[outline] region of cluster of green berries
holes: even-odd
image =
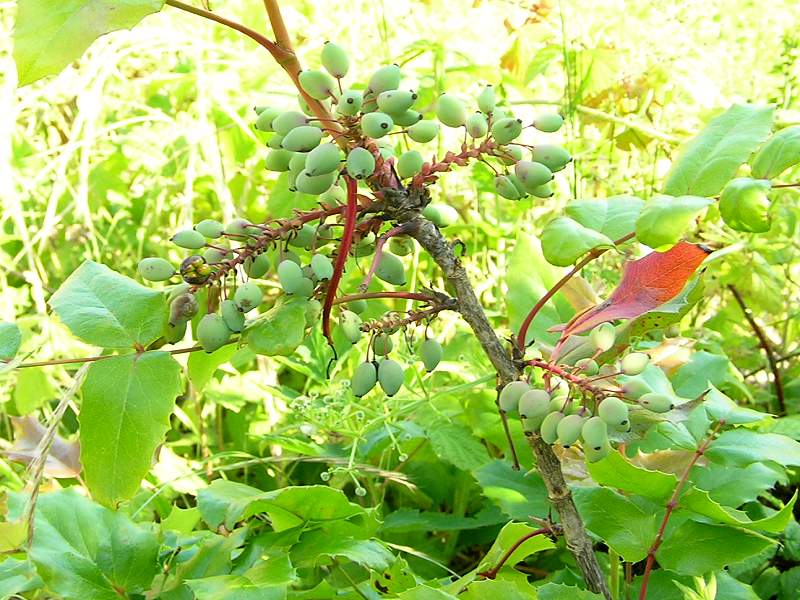
[[[535,388],[525,381],[519,380],[508,383],[500,392],[498,400],[500,408],[505,414],[519,414],[525,432],[529,435],[538,433],[547,444],[560,444],[565,448],[581,442],[586,460],[593,462],[604,458],[611,449],[610,435],[631,431],[630,403],[634,403],[643,409],[656,413],[664,413],[673,409],[677,398],[672,394],[654,391],[642,375],[650,363],[649,355],[641,352],[629,352],[618,362],[601,365],[594,359],[611,349],[615,343],[616,332],[612,324],[604,323],[594,328],[584,341],[594,357],[577,360],[573,365],[559,365],[560,369],[567,371],[574,377],[582,377],[587,384],[602,382],[606,384],[616,382],[619,376],[625,379],[618,383],[618,392],[614,396],[603,393],[586,404],[571,396],[573,389],[581,387],[573,380],[564,379],[569,385],[556,387],[554,392]],[[582,392],[593,389],[588,385]]]
[[[350,61],[344,49],[332,42],[326,42],[321,53],[322,69],[303,70],[299,75],[299,84],[308,96],[320,102],[334,118],[331,122],[316,117],[301,94],[299,98],[300,110],[284,110],[268,106],[256,106],[255,129],[271,133],[266,143],[271,148],[264,163],[269,171],[288,172],[290,189],[309,194],[322,196],[324,201],[341,200],[343,190],[335,184],[343,171],[356,180],[367,180],[376,172],[377,159],[392,160],[395,173],[403,180],[427,173],[431,166],[417,149],[410,149],[398,154],[386,136],[400,132],[413,142],[425,144],[439,136],[440,126],[461,129],[477,144],[492,141],[482,149],[500,164],[502,170],[495,179],[496,190],[502,197],[518,200],[527,196],[548,197],[553,194],[550,184],[554,173],[564,168],[571,160],[569,153],[557,145],[526,146],[514,143],[528,126],[547,133],[558,131],[564,122],[560,114],[542,114],[527,126],[507,108],[498,107],[494,88],[489,84],[476,96],[478,111],[469,115],[465,102],[446,92],[438,98],[435,107],[417,106],[418,95],[411,89],[401,89],[403,79],[400,67],[394,64],[381,67],[372,74],[365,86],[342,88],[342,80],[350,71]],[[435,108],[436,120],[424,118],[422,111]],[[530,159],[523,158],[530,150]]]

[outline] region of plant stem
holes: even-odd
[[[773,381],[780,415],[786,415],[786,410],[784,392],[780,370],[774,353],[771,345],[765,333],[755,320],[751,310],[746,305],[743,298],[737,288],[732,284],[728,286],[750,326],[759,340],[759,344],[766,355],[769,366],[773,376]]]
[[[360,300],[381,299],[403,299],[431,303],[438,302],[437,298],[421,293],[394,291],[384,291],[378,292],[363,293],[347,295],[334,299],[333,304],[336,305]]]
[[[56,365],[89,363],[121,356],[120,354],[109,354],[96,356],[80,358],[60,359],[22,363],[16,366],[15,369],[40,367]],[[164,351],[162,350],[147,350],[141,353],[152,352],[167,352],[172,355],[184,354],[203,350],[202,346],[192,346],[194,347],[183,348]],[[235,343],[236,340],[234,340],[227,343]]]
[[[678,505],[678,499],[684,487],[688,480],[691,470],[699,459],[706,451],[718,432],[725,423],[725,420],[719,420],[714,428],[698,447],[689,463],[683,472],[669,500],[666,505],[666,511],[658,531],[655,539],[648,552],[646,564],[639,596],[639,600],[645,600],[647,595],[647,589],[650,575],[655,559],[656,553],[662,543],[666,527],[671,516],[674,510]]]
[[[376,271],[383,253],[383,248],[386,242],[392,237],[406,233],[408,229],[408,224],[404,223],[391,229],[381,236],[377,241],[373,258],[369,269],[358,289],[362,292],[366,292]]]
[[[614,600],[618,600],[619,596],[619,581],[620,567],[619,556],[613,549],[609,548],[609,557],[610,565],[609,584],[611,595]]]
[[[609,250],[609,248],[597,248],[592,250],[552,287],[542,297],[534,306],[528,314],[520,327],[517,337],[517,344],[520,350],[524,350],[526,342],[527,332],[533,320],[538,313],[544,306],[555,294],[559,290],[575,275],[585,266]],[[635,236],[635,232],[632,232],[614,241],[615,246],[623,243],[631,239]]]
[[[502,567],[510,558],[513,554],[523,543],[532,538],[542,534],[552,533],[550,528],[540,528],[525,535],[512,544],[493,568],[477,574],[487,579],[495,579],[495,578]]]

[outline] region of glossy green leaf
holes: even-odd
[[[14,358],[21,344],[22,338],[19,327],[15,324],[0,320],[0,360],[10,360]]]
[[[404,533],[426,531],[453,531],[473,529],[506,523],[508,520],[495,505],[490,505],[471,517],[461,517],[450,513],[427,511],[421,511],[409,508],[401,508],[386,515],[381,526],[381,532]]]
[[[757,178],[771,179],[777,177],[787,169],[800,163],[800,125],[795,125],[776,132],[771,136],[751,159],[752,175]]]
[[[71,489],[40,495],[36,511],[36,533],[29,555],[47,586],[56,596],[70,599],[119,600],[121,594],[142,593],[147,590],[157,571],[158,540],[149,527],[133,523],[125,514],[114,512],[96,504]]]
[[[746,502],[756,500],[759,495],[773,487],[776,481],[782,478],[784,473],[783,468],[773,463],[753,463],[744,467],[732,469],[727,466],[716,463],[710,462],[701,469],[695,469],[692,475],[692,480],[696,487],[709,491],[710,497],[716,501],[731,506],[740,506]]]
[[[110,506],[133,496],[139,488],[140,482],[151,467],[154,451],[163,440],[176,397],[182,390],[180,365],[166,352],[147,352],[142,354],[129,354],[92,363],[82,388],[83,400],[79,417],[80,426],[81,459],[87,484],[95,500]]]
[[[587,464],[587,470],[594,480],[599,484],[639,495],[656,500],[666,499],[672,493],[677,483],[677,479],[674,475],[646,469],[634,465],[627,460],[618,452],[610,452],[606,457],[599,461]]]
[[[386,569],[394,560],[394,555],[382,544],[376,540],[360,539],[339,535],[323,530],[316,530],[304,534],[301,538],[299,543],[292,547],[290,554],[293,563],[299,566],[314,566],[328,562],[329,558],[346,559],[373,569]]]
[[[659,564],[664,568],[686,575],[701,575],[741,561],[750,556],[755,555],[775,542],[768,538],[745,530],[721,525],[715,525],[687,520],[674,530],[669,531],[656,555]]]
[[[655,249],[673,245],[688,233],[693,220],[712,203],[711,199],[694,196],[683,196],[677,197],[662,195],[656,195],[645,205],[636,222],[636,237],[642,243]]]
[[[585,227],[598,231],[612,240],[616,240],[634,231],[637,218],[645,204],[643,200],[634,196],[621,195],[595,200],[578,200],[570,203],[564,208],[567,215]]]
[[[680,396],[686,398],[696,398],[709,388],[709,384],[716,385],[723,385],[727,383],[738,383],[739,379],[730,361],[726,356],[712,353],[701,350],[692,354],[688,362],[682,365],[671,378],[675,391]]]
[[[781,509],[769,516],[761,519],[751,520],[745,512],[730,507],[724,506],[713,500],[707,492],[697,489],[691,489],[680,498],[680,507],[709,518],[719,523],[741,527],[746,529],[776,533],[781,533],[792,519],[792,511],[797,499],[797,491],[787,504]]]
[[[760,433],[749,429],[737,428],[723,433],[713,442],[705,454],[713,460],[726,464],[745,465],[756,462],[767,461],[772,461],[784,466],[800,466],[800,443],[788,437],[782,435],[769,433]]]
[[[719,208],[724,222],[733,229],[739,231],[761,233],[769,231],[771,224],[769,215],[770,201],[766,194],[771,188],[770,181],[763,179],[755,179],[742,177],[731,180],[725,187],[720,197]]]
[[[219,576],[190,580],[186,582],[197,600],[284,600],[286,596],[286,586],[265,586],[251,582],[247,577],[239,575],[219,575]]]
[[[17,65],[19,84],[25,85],[48,75],[58,73],[75,59],[79,58],[96,38],[113,31],[131,28],[147,15],[161,10],[165,0],[61,0],[57,2],[50,0],[19,0],[14,37],[14,58]]]
[[[230,344],[222,347],[211,353],[199,352],[195,352],[191,353],[187,362],[187,373],[190,380],[198,392],[202,391],[211,380],[216,370],[222,365],[228,362],[237,350],[236,345]]]
[[[540,477],[534,473],[527,475],[520,470],[514,471],[506,461],[495,460],[472,472],[481,488],[484,496],[497,504],[506,514],[515,519],[522,521],[526,520],[529,516],[546,514],[550,508],[544,483]]]
[[[492,580],[481,580],[473,582],[468,586],[466,591],[458,595],[459,600],[484,600],[487,598],[501,598],[504,600],[529,600],[536,597],[536,590],[527,582],[514,580],[512,581],[498,579]]]
[[[270,356],[280,355],[285,356],[292,354],[305,339],[306,315],[306,300],[294,299],[274,307],[262,315],[251,325],[245,331],[245,338],[249,346],[255,353]]]
[[[492,460],[486,449],[468,428],[456,423],[441,419],[433,422],[426,429],[433,450],[441,459],[461,469],[468,471],[479,468]]]
[[[10,557],[0,562],[0,598],[9,598],[16,594],[18,595],[23,593],[41,588],[45,584],[38,575],[33,564],[27,560],[20,560]]]
[[[753,151],[769,136],[773,117],[773,108],[753,105],[735,105],[725,112],[712,120],[699,134],[685,145],[669,173],[664,189],[665,193],[675,196],[687,195],[710,196],[717,194],[734,175],[739,166],[745,162]]]
[[[164,296],[160,291],[145,287],[103,265],[87,260],[76,271],[72,273],[51,298],[49,304],[72,333],[87,343],[106,348],[132,348],[137,345],[146,346],[161,336],[167,307]]]
[[[524,523],[511,522],[506,524],[498,534],[492,546],[478,565],[479,572],[493,567],[507,552],[517,542],[524,536],[533,532],[538,529]],[[521,561],[532,554],[545,550],[555,548],[555,544],[546,536],[540,534],[526,540],[514,550],[505,563],[504,568],[513,568],[515,564]]]
[[[589,251],[595,248],[608,248],[614,246],[613,241],[603,234],[584,226],[577,221],[569,217],[558,217],[546,225],[541,235],[542,251],[546,260],[550,263],[557,266],[569,266]]]
[[[713,384],[709,384],[707,393],[703,404],[709,416],[718,421],[723,420],[730,425],[744,424],[758,422],[769,416],[768,414],[752,409],[740,406],[726,395],[716,388]]]
[[[654,510],[645,510],[621,494],[606,488],[588,487],[574,489],[573,493],[576,504],[587,528],[601,538],[627,561],[634,562],[644,559],[655,538],[660,518]]]

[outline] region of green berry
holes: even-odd
[[[474,113],[467,118],[465,123],[468,134],[473,138],[481,138],[486,136],[488,132],[488,122],[486,116],[481,113]]]
[[[235,219],[226,225],[225,229],[225,233],[229,235],[240,236],[245,236],[254,233],[251,222],[245,219],[238,218],[240,219]]]
[[[296,111],[285,111],[279,115],[273,120],[272,125],[275,132],[280,136],[285,136],[294,129],[301,126],[307,126],[309,121],[308,117],[303,113]]]
[[[370,362],[365,362],[359,364],[355,371],[351,380],[351,389],[356,397],[362,397],[372,390],[376,384],[378,375],[377,370],[374,363]]]
[[[422,216],[434,223],[437,227],[442,228],[452,225],[458,221],[459,216],[457,211],[451,206],[444,204],[431,203],[427,205],[422,212]]]
[[[188,292],[191,288],[190,284],[185,282],[181,282],[181,283],[173,285],[165,289],[166,296],[167,302],[172,302],[175,298]]]
[[[561,171],[572,159],[569,153],[562,147],[554,145],[537,145],[533,147],[532,156],[532,160],[543,164],[553,172]]]
[[[600,448],[585,446],[584,449],[584,454],[587,462],[592,463],[597,462],[601,460],[607,456],[611,452],[611,447],[607,440]]]
[[[384,333],[380,333],[375,336],[372,341],[372,347],[375,354],[382,356],[388,355],[393,349],[394,345],[391,336]]]
[[[306,306],[306,325],[309,327],[313,326],[319,319],[322,312],[323,307],[321,302],[316,299],[312,298],[307,301]]]
[[[674,408],[672,397],[668,395],[654,392],[653,392],[642,395],[638,400],[638,403],[643,407],[653,412],[660,413],[668,412]]]
[[[553,173],[544,165],[537,162],[520,160],[515,166],[515,174],[522,183],[526,191],[530,192],[531,190],[548,183],[553,179]]]
[[[170,304],[170,311],[169,324],[174,326],[179,323],[188,321],[197,314],[199,307],[195,295],[190,293],[185,293],[173,299]]]
[[[523,381],[512,381],[504,386],[499,395],[499,405],[501,410],[506,413],[512,413],[518,410],[519,401],[522,395],[531,389],[529,384]]]
[[[392,119],[388,114],[381,112],[372,112],[363,116],[361,122],[361,129],[365,136],[377,139],[382,137],[390,132],[394,125]]]
[[[333,172],[338,168],[341,160],[341,152],[338,146],[332,143],[325,143],[318,146],[309,152],[305,161],[305,169],[309,176],[317,176]]]
[[[419,143],[427,143],[434,139],[438,135],[439,129],[439,125],[437,122],[429,120],[424,120],[408,127],[407,133],[412,140]]]
[[[599,371],[599,367],[596,361],[590,358],[586,358],[577,361],[575,365],[582,374],[591,377],[597,375]]]
[[[390,397],[395,395],[399,391],[403,384],[404,380],[404,370],[400,364],[391,359],[386,358],[380,361],[378,368],[378,381],[385,394]]]
[[[290,162],[293,156],[292,152],[286,150],[282,149],[271,149],[267,155],[265,162],[265,169],[276,172],[283,172],[288,171]]]
[[[280,109],[265,107],[264,106],[258,114],[255,124],[255,128],[258,130],[268,132],[274,131],[273,126],[274,119],[281,113]]]
[[[295,174],[295,176],[305,169],[306,161],[309,153],[296,152],[298,153],[292,153],[292,155],[288,167],[289,172]]]
[[[243,330],[245,319],[244,313],[239,310],[236,304],[233,300],[227,299],[220,304],[220,310],[222,318],[226,326],[233,332],[239,333]]]
[[[615,342],[616,334],[614,326],[610,323],[606,322],[599,325],[592,329],[590,333],[590,340],[596,350],[604,352],[612,348]]]
[[[178,231],[170,240],[179,247],[189,249],[196,249],[203,248],[206,243],[205,237],[199,232],[192,229]]]
[[[497,148],[495,154],[503,164],[509,166],[514,165],[521,160],[524,154],[524,148],[518,145],[511,144]]]
[[[196,338],[207,354],[213,352],[227,343],[231,337],[231,332],[220,315],[213,313],[208,313],[200,321],[196,330]]]
[[[255,282],[247,282],[238,287],[234,295],[234,301],[238,309],[243,312],[248,312],[258,307],[261,303],[263,299],[263,293],[260,287]]]
[[[539,198],[548,198],[553,196],[554,194],[551,184],[547,183],[539,186],[533,187],[529,190],[530,195]]]
[[[518,410],[521,418],[534,419],[542,418],[550,412],[550,403],[551,399],[549,393],[541,389],[529,389],[520,396],[518,404]]]
[[[368,89],[376,95],[388,90],[394,90],[398,88],[402,77],[400,67],[395,64],[391,64],[380,68],[372,75],[368,83]]]
[[[353,344],[357,343],[361,338],[363,333],[361,330],[362,320],[357,314],[349,310],[343,310],[340,315],[339,322],[345,337]]]
[[[585,447],[589,447],[595,451],[600,451],[608,442],[608,427],[606,422],[600,416],[592,416],[583,423],[581,434]]]
[[[181,341],[185,337],[188,321],[181,321],[173,325],[168,323],[167,323],[163,331],[163,335],[167,343],[173,344]]]
[[[295,183],[296,190],[299,192],[312,195],[319,195],[328,190],[335,182],[338,175],[336,171],[311,177],[306,170],[302,170],[297,176]]]
[[[624,382],[622,386],[622,391],[625,397],[630,399],[637,400],[642,396],[653,391],[652,390],[645,380],[637,377],[632,377]]]
[[[550,133],[558,131],[563,124],[564,120],[560,115],[553,113],[548,113],[537,116],[534,120],[533,126],[540,131]]]
[[[269,270],[271,266],[270,257],[262,253],[255,257],[249,257],[245,259],[243,265],[245,273],[251,278],[256,278],[254,279],[262,278]]]
[[[207,264],[217,264],[232,258],[233,254],[228,248],[224,251],[217,248],[207,248],[202,255],[205,260]]]
[[[489,114],[494,111],[496,104],[495,92],[492,85],[486,85],[482,91],[478,94],[477,100],[479,109],[485,114]]]
[[[329,280],[333,276],[334,270],[332,262],[328,257],[321,254],[315,254],[311,259],[311,267],[315,275],[318,280]]]
[[[357,90],[346,90],[339,96],[337,107],[337,112],[343,115],[351,117],[357,115],[360,110],[361,110],[363,98],[361,91]]]
[[[494,185],[497,192],[501,197],[511,200],[519,200],[525,197],[525,193],[515,183],[515,182],[511,175],[499,175],[494,178]]]
[[[443,349],[441,345],[437,340],[431,338],[423,341],[419,348],[418,352],[427,372],[432,372],[437,367],[443,356]]]
[[[641,374],[646,368],[649,363],[649,357],[647,354],[638,352],[632,352],[624,357],[621,362],[621,369],[624,374],[630,376],[635,376]]]
[[[423,115],[417,111],[413,110],[408,110],[401,113],[393,113],[390,115],[395,125],[402,127],[410,127],[422,120]]]
[[[346,200],[346,192],[338,185],[333,185],[326,191],[321,194],[319,198],[320,203],[336,205],[344,203]]]
[[[505,118],[497,121],[492,125],[491,130],[492,136],[499,145],[507,144],[519,137],[522,131],[522,124],[521,120],[513,118]]]
[[[302,281],[305,278],[302,269],[297,263],[290,259],[285,259],[278,265],[277,270],[279,281],[284,291],[289,294],[294,294],[301,290],[304,285]]]
[[[403,113],[411,108],[414,102],[418,98],[415,92],[407,90],[388,90],[380,93],[377,97],[377,105],[379,110],[386,113],[395,114]]]
[[[424,163],[424,158],[417,150],[409,150],[401,155],[396,164],[396,169],[398,176],[402,179],[412,177],[419,173]]]
[[[224,233],[224,225],[218,221],[210,219],[205,219],[194,226],[194,229],[200,233],[206,238],[213,239],[218,238]]]
[[[348,55],[342,47],[330,41],[326,41],[321,52],[321,62],[324,68],[335,78],[340,79],[346,76],[349,70],[350,62]]]
[[[628,410],[627,404],[618,398],[614,397],[607,397],[602,400],[598,407],[598,416],[604,420],[609,425],[613,427],[626,427],[629,425]]]
[[[171,263],[165,259],[158,257],[149,257],[141,260],[138,264],[137,270],[142,277],[149,281],[164,281],[170,279],[175,273],[175,269]]]
[[[375,275],[382,280],[390,284],[400,286],[405,285],[406,281],[404,266],[400,258],[388,252],[383,252],[376,268]]]
[[[348,305],[351,311],[357,314],[361,314],[366,310],[367,306],[366,300],[361,299],[355,300],[348,303]]]
[[[437,103],[437,119],[446,126],[454,128],[460,127],[464,125],[467,117],[466,110],[463,103],[458,98],[446,93],[440,96]]]
[[[570,446],[576,442],[580,437],[585,418],[578,414],[566,415],[557,425],[557,430],[558,442],[565,448]]]
[[[361,147],[357,147],[350,151],[347,157],[346,164],[347,171],[350,176],[356,179],[363,179],[372,175],[375,169],[375,159],[369,150]]]
[[[298,79],[301,87],[308,95],[317,100],[324,100],[334,95],[337,89],[336,84],[329,74],[319,70],[306,70],[299,73]]]
[[[548,444],[554,444],[558,439],[558,433],[557,429],[560,422],[566,416],[562,413],[557,411],[556,412],[552,412],[545,416],[540,427],[540,434],[543,441]]]
[[[316,127],[308,125],[293,128],[282,140],[281,145],[284,149],[295,152],[308,152],[312,150],[320,144],[323,134],[322,130]]]

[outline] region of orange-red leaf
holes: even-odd
[[[621,319],[632,319],[654,309],[678,295],[688,280],[707,256],[708,251],[701,246],[686,242],[680,242],[666,252],[653,252],[643,258],[626,263],[621,283],[606,301],[576,316],[565,328],[562,334],[562,339],[588,330],[601,323]]]

